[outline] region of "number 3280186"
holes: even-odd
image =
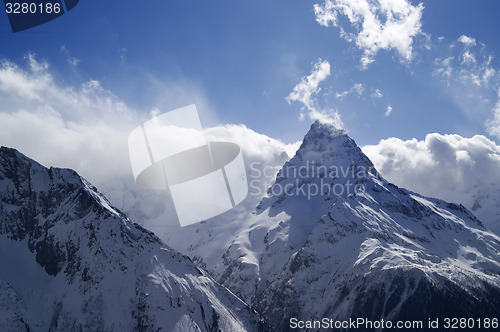
[[[5,3],[6,9],[6,13],[9,14],[59,14],[61,11],[61,3],[49,3],[51,2],[35,4],[37,3],[16,2],[11,3]]]

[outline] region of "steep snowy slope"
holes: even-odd
[[[72,170],[51,168],[47,169],[12,149],[1,147],[0,155],[0,331],[68,331],[72,330],[97,331],[150,331],[154,330],[173,331],[256,331],[265,328],[256,313],[248,308],[244,303],[198,268],[189,259],[163,244],[155,235],[130,221],[116,209],[89,183]]]
[[[242,226],[221,258],[219,265],[207,267],[218,280],[257,309],[280,330],[288,330],[290,317],[306,320],[323,318],[344,319],[356,317],[375,319],[410,319],[425,320],[437,317],[498,317],[500,313],[500,238],[491,232],[463,206],[421,196],[388,183],[377,172],[370,161],[344,132],[327,125],[316,122],[311,127],[296,155],[283,166],[268,194],[258,206],[254,214],[245,219],[233,220]],[[197,225],[197,232],[209,234],[211,225]],[[203,261],[205,253],[197,251],[198,259]]]

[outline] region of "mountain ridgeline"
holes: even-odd
[[[72,170],[43,167],[12,149],[0,148],[0,330],[19,331],[114,330],[165,331],[297,331],[291,322],[327,319],[338,321],[360,318],[375,321],[423,321],[422,330],[428,330],[427,320],[450,318],[498,319],[500,315],[500,239],[463,206],[420,195],[387,182],[346,132],[316,121],[311,127],[295,155],[284,163],[266,192],[247,198],[247,203],[211,220],[181,228],[168,227],[160,237],[173,248],[166,245],[151,232],[132,222],[89,183]],[[147,218],[148,211],[137,211],[140,194],[123,201],[122,211]],[[371,327],[361,326],[355,331],[370,331]],[[307,331],[326,330],[312,327]]]
[[[167,246],[151,232],[129,221],[124,214],[116,209],[88,182],[72,170],[52,168],[47,169],[12,149],[1,147],[0,155],[0,331],[218,331],[265,330],[266,326],[254,311],[192,263],[190,259]]]

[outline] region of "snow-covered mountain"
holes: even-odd
[[[263,314],[279,330],[289,330],[289,318],[308,320],[324,318],[340,319],[359,318],[395,320],[453,317],[498,317],[500,313],[500,238],[489,230],[463,206],[423,196],[398,187],[384,180],[346,132],[317,122],[312,125],[296,155],[281,168],[273,184],[253,212],[241,212],[182,228],[182,235],[189,239],[176,247],[206,267],[216,279]],[[223,254],[214,258],[214,252]]]
[[[485,227],[482,222],[463,206],[428,197],[400,188],[384,179],[345,131],[316,122],[311,127],[294,157],[288,160],[283,147],[262,137],[258,139],[258,149],[252,153],[246,152],[248,179],[252,182],[248,198],[234,209],[207,221],[181,228],[171,218],[174,214],[166,196],[156,191],[141,191],[125,180],[115,187],[111,184],[106,191],[121,208],[135,216],[139,222],[151,228],[170,245],[210,272],[211,276],[259,312],[278,331],[290,330],[290,319],[311,320],[326,318],[338,320],[361,317],[373,320],[414,320],[426,322],[430,319],[447,317],[498,318],[500,314],[500,238]],[[239,324],[252,331],[257,318],[235,318]],[[229,299],[221,304],[229,312],[236,312]],[[15,301],[8,308],[23,307]],[[234,326],[226,325],[222,330],[234,330]],[[260,156],[259,151],[264,151],[267,145],[266,157]],[[245,309],[235,310],[247,317]],[[245,141],[239,141],[241,145],[245,154]]]
[[[311,127],[296,155],[284,165],[267,197],[263,199],[252,219],[252,228],[237,235],[223,257],[227,270],[215,277],[254,306],[280,329],[286,330],[291,316],[306,320],[323,318],[346,319],[353,317],[364,317],[372,319],[422,319],[440,317],[498,316],[500,312],[500,238],[489,231],[463,206],[421,196],[388,183],[377,172],[370,161],[344,131],[316,122]]]
[[[1,147],[0,155],[0,331],[7,331],[241,331],[257,331],[267,328],[256,313],[224,287],[217,283],[204,271],[196,267],[190,259],[167,246],[151,232],[131,222],[88,182],[70,169],[46,168],[12,149]]]

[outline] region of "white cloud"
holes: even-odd
[[[53,79],[46,71],[47,64],[36,62],[33,57],[33,55],[28,55],[26,58],[28,62],[32,76],[28,77],[27,73],[21,70],[13,63],[5,60],[1,62],[0,73],[0,91],[11,94],[13,98],[16,98],[32,100],[41,100],[41,90]]]
[[[372,160],[375,166],[385,178],[399,186],[412,190],[424,195],[440,198],[450,202],[460,203],[469,208],[484,222],[491,228],[500,233],[500,146],[480,134],[470,138],[465,138],[458,135],[442,135],[435,133],[426,136],[425,140],[419,141],[415,139],[404,141],[397,138],[391,138],[380,141],[378,145],[366,146],[361,149]]]
[[[261,161],[268,161],[279,156],[279,160],[287,159],[294,156],[301,143],[300,141],[292,144],[285,144],[280,141],[258,133],[250,129],[243,125],[220,125],[215,127],[205,128],[205,135],[208,141],[226,141],[235,143],[242,147],[244,155],[249,159],[258,159]],[[282,156],[284,151],[288,156]],[[283,165],[277,165],[280,167]]]
[[[385,114],[386,117],[390,116],[390,113],[391,115],[393,109],[391,105],[388,105]]]
[[[349,41],[354,41],[363,53],[361,60],[362,66],[366,68],[371,63],[379,50],[395,50],[403,60],[410,61],[413,57],[413,41],[419,35],[424,35],[421,31],[421,16],[424,8],[422,4],[414,6],[407,0],[327,0],[322,4],[315,4],[314,9],[317,21],[320,25],[327,26],[331,25],[339,27],[341,37]],[[352,28],[353,32],[347,33],[342,25],[339,16],[345,16]]]
[[[127,174],[130,170],[127,149],[128,126],[124,128],[123,124],[109,124],[101,120],[94,123],[80,123],[64,120],[60,113],[49,109],[33,112],[22,109],[11,113],[0,113],[0,121],[4,127],[0,134],[1,144],[18,149],[21,152],[47,166],[65,167],[74,169],[96,184],[106,181],[110,176]]]
[[[146,110],[139,112],[131,108],[123,101],[111,92],[102,87],[99,81],[90,80],[79,86],[64,86],[57,82],[51,74],[51,69],[46,62],[37,60],[33,54],[26,56],[26,64],[21,66],[5,60],[0,63],[0,114],[0,144],[18,149],[21,152],[47,166],[65,167],[74,169],[93,183],[99,186],[113,177],[132,176],[128,152],[128,136],[132,129],[149,119],[150,115]],[[168,94],[162,93],[155,101],[163,112],[194,103],[204,111],[209,109],[206,101],[196,87],[185,85],[171,85],[155,81],[160,88],[167,88]],[[169,98],[167,102],[161,98]]]
[[[77,88],[59,86],[50,73],[50,69],[47,63],[37,61],[34,55],[27,55],[28,68],[24,69],[11,62],[3,61],[0,67],[0,103],[2,107],[0,114],[0,122],[2,126],[0,133],[0,144],[14,148],[47,166],[69,167],[75,169],[92,181],[99,183],[115,173],[124,174],[130,171],[127,146],[128,133],[140,117],[133,112],[118,98],[110,92],[103,89],[97,81],[90,81]]]
[[[329,62],[318,59],[313,68],[312,73],[308,76],[301,78],[299,83],[293,88],[293,90],[286,99],[289,104],[293,101],[297,101],[303,104],[301,111],[301,120],[304,116],[304,111],[307,111],[307,114],[311,120],[318,120],[324,123],[330,123],[335,125],[340,128],[343,126],[340,116],[336,111],[329,109],[321,109],[318,105],[316,95],[322,90],[318,85],[330,75],[330,66]]]
[[[351,88],[351,92],[355,92],[358,96],[358,97],[362,95],[364,91],[364,87],[362,83],[357,83]]]
[[[381,90],[377,89],[370,95],[372,99],[373,98],[382,98],[383,96],[383,94]]]
[[[343,92],[337,92],[336,94],[336,98],[342,98],[348,95],[348,94],[355,93],[358,97],[359,99],[363,93],[365,88],[363,84],[361,83],[356,83],[350,88],[352,89],[341,91]]]
[[[458,39],[458,41],[468,46],[475,46],[476,44],[476,40],[473,38],[463,35],[461,35]]]
[[[331,74],[330,69],[331,68],[329,62],[319,59],[314,65],[312,72],[309,76],[303,77],[300,81],[294,88],[292,92],[287,98],[287,101],[298,101],[302,103],[309,110],[313,109],[315,105],[316,101],[314,95],[318,94],[321,90],[319,83],[325,80]]]

